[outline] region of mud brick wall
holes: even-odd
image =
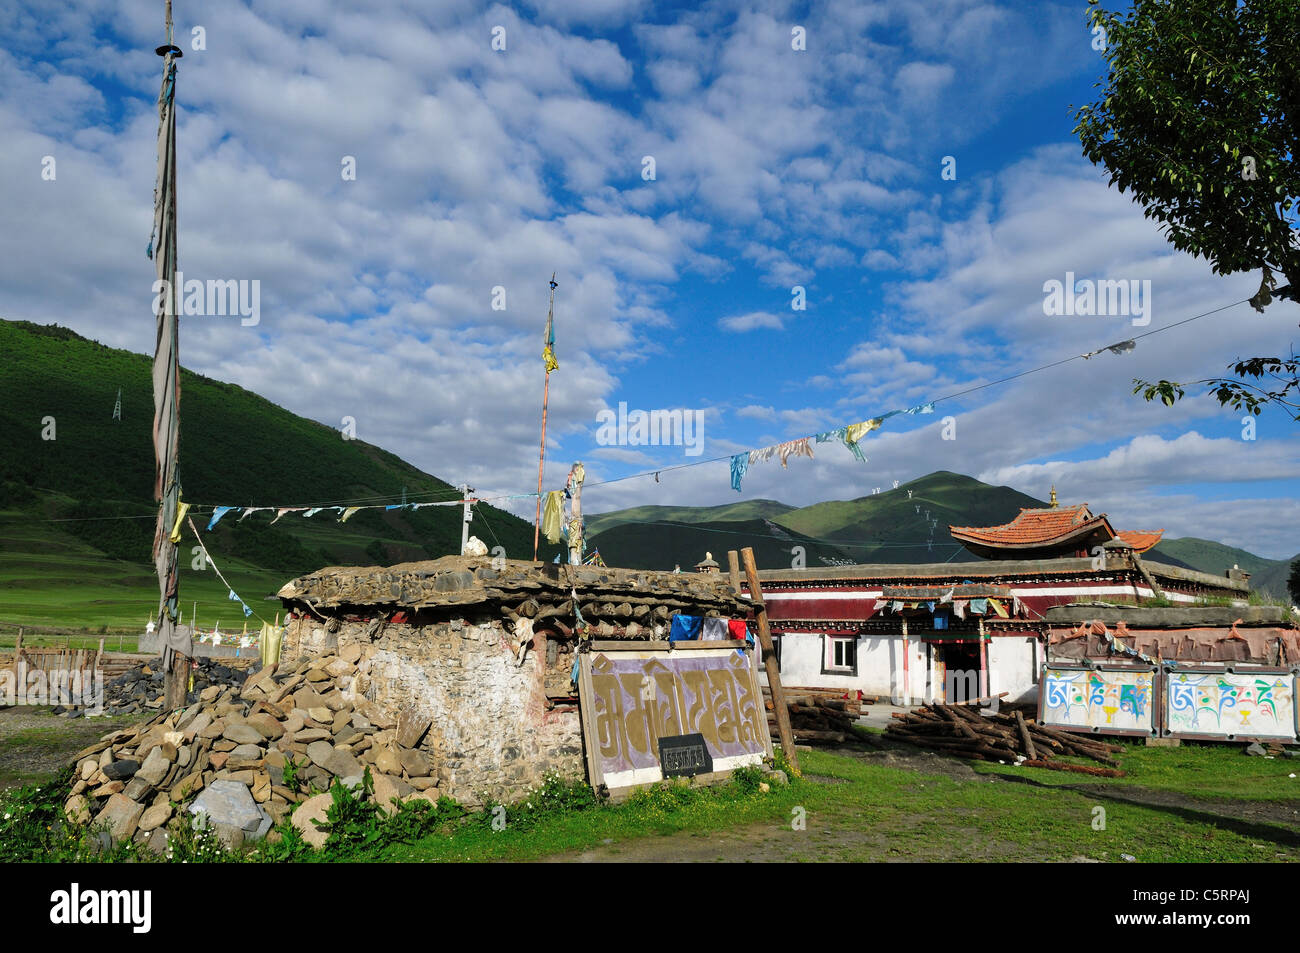
[[[419,625],[358,622],[326,623],[308,616],[290,621],[283,658],[289,659],[359,643],[362,655],[353,691],[392,718],[430,726],[419,746],[428,756],[441,790],[465,805],[476,806],[514,800],[540,785],[549,772],[580,781],[585,775],[580,717],[576,705],[560,705],[548,710],[545,639],[540,639],[525,653],[522,665],[516,655],[517,643],[500,620],[477,621],[456,619]]]

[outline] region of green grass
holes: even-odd
[[[1294,828],[1265,824],[1230,826],[1175,810],[1115,803],[1049,785],[1042,787],[990,780],[958,780],[816,751],[800,755],[807,778],[765,794],[704,796],[687,803],[631,803],[545,819],[529,830],[496,832],[478,827],[381,850],[368,859],[413,861],[486,859],[521,861],[598,849],[608,840],[630,852],[638,839],[655,836],[747,832],[739,848],[725,848],[726,859],[744,859],[747,851],[762,859],[815,860],[1067,860],[1077,856],[1116,861],[1125,853],[1147,862],[1296,860],[1300,855],[1300,833]],[[797,806],[807,810],[807,831],[792,830],[791,813]],[[1094,807],[1107,805],[1106,830],[1093,829]],[[1152,749],[1152,754],[1178,754],[1170,749]]]
[[[1247,805],[1282,799],[1277,763],[1245,758],[1232,748],[1134,749],[1122,756],[1129,778],[1111,780],[982,765],[979,774],[964,774],[945,761],[942,774],[888,763],[887,756],[855,757],[819,751],[801,753],[804,776],[762,793],[754,776],[706,790],[671,784],[638,794],[624,803],[591,805],[577,788],[561,789],[545,804],[512,806],[504,829],[494,830],[487,811],[455,820],[456,810],[444,811],[434,830],[400,844],[380,835],[384,828],[367,821],[352,830],[356,847],[343,853],[284,853],[284,845],[268,847],[259,859],[395,861],[526,861],[587,855],[595,859],[655,859],[821,861],[1065,861],[1081,857],[1118,863],[1127,856],[1142,862],[1293,862],[1300,858],[1300,825],[1285,814],[1248,816],[1243,812],[1176,799],[1169,804],[1133,803],[1130,795],[1139,790],[1234,798],[1233,804]],[[1070,789],[1078,782],[1097,783],[1096,791]],[[46,736],[37,731],[25,744],[42,744]],[[1105,827],[1097,828],[1098,808],[1104,808]],[[807,821],[801,830],[791,821],[801,814]]]
[[[1290,778],[1291,773],[1300,775],[1300,760],[1285,758],[1246,757],[1238,745],[1203,745],[1185,744],[1176,748],[1148,747],[1140,743],[1123,745],[1125,752],[1112,756],[1120,762],[1125,773],[1123,778],[1103,779],[1070,773],[1044,771],[987,763],[976,763],[976,771],[1004,775],[1031,773],[1043,785],[1061,787],[1101,781],[1119,788],[1135,786],[1151,790],[1175,793],[1191,799],[1251,801],[1300,804],[1300,777]],[[1093,764],[1085,759],[1063,759],[1066,763]]]

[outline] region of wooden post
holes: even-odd
[[[910,647],[907,620],[903,617],[902,625],[903,682],[902,687],[902,705],[907,706],[910,702],[909,669],[909,653]]]
[[[987,696],[990,692],[988,681],[987,644],[984,629],[984,621],[981,616],[978,621],[978,633],[980,652],[980,666],[979,693],[981,697]]]
[[[23,628],[19,626],[16,642],[13,667],[15,687],[17,691],[22,691],[20,667],[22,656]]]
[[[727,553],[729,567],[730,583],[734,591],[738,596],[741,592],[741,576],[737,551],[732,550]]]
[[[767,678],[774,705],[780,743],[791,766],[795,771],[799,770],[798,758],[794,743],[789,714],[780,680],[779,668],[774,652],[763,595],[760,586],[752,548],[746,546],[741,552],[752,604],[755,611],[759,642],[763,652]]]

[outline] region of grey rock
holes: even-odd
[[[339,777],[346,778],[354,776],[360,777],[363,771],[363,767],[358,760],[347,751],[335,749],[323,766],[327,770]]]
[[[110,837],[115,841],[128,841],[136,831],[140,818],[144,811],[144,806],[119,793],[111,795],[103,808],[94,819],[95,825],[107,825]]]
[[[307,752],[308,756],[313,763],[328,770],[329,761],[335,753],[335,747],[328,742],[323,740],[313,742],[308,745]]]
[[[224,737],[238,745],[248,744],[253,745],[260,745],[264,740],[263,734],[249,724],[238,722],[227,727],[224,732]]]
[[[1244,753],[1249,756],[1255,756],[1262,757],[1267,755],[1267,751],[1263,746],[1256,742],[1254,742],[1247,746]]]
[[[123,793],[132,800],[143,801],[149,793],[155,786],[142,777],[137,775],[128,782],[125,787]]]
[[[125,780],[133,776],[140,767],[139,761],[131,759],[122,759],[108,764],[101,769],[109,781]]]
[[[156,786],[166,775],[171,765],[160,748],[156,747],[149,752],[144,762],[136,772],[136,777]]]
[[[238,831],[241,836],[237,839],[241,844],[245,837],[255,840],[261,839],[272,824],[271,818],[254,800],[247,786],[238,782],[227,780],[216,780],[205,788],[188,809],[195,817],[196,827],[200,825],[199,817],[204,816],[226,843],[234,842],[233,832]]]

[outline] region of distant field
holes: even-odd
[[[115,636],[126,635],[133,639],[156,612],[158,583],[150,565],[111,559],[67,533],[13,511],[0,511],[0,623],[74,630]],[[184,617],[188,623],[196,606],[201,627],[217,623],[223,630],[242,629],[244,615],[214,572],[193,570],[188,547],[182,549],[180,587]],[[222,572],[253,611],[272,619],[279,603],[264,601],[289,579],[233,559],[220,561]],[[0,646],[12,646],[16,630],[7,625],[0,626]],[[25,637],[26,644],[42,644],[42,638],[35,633]],[[47,636],[44,642],[62,644],[62,640]]]

